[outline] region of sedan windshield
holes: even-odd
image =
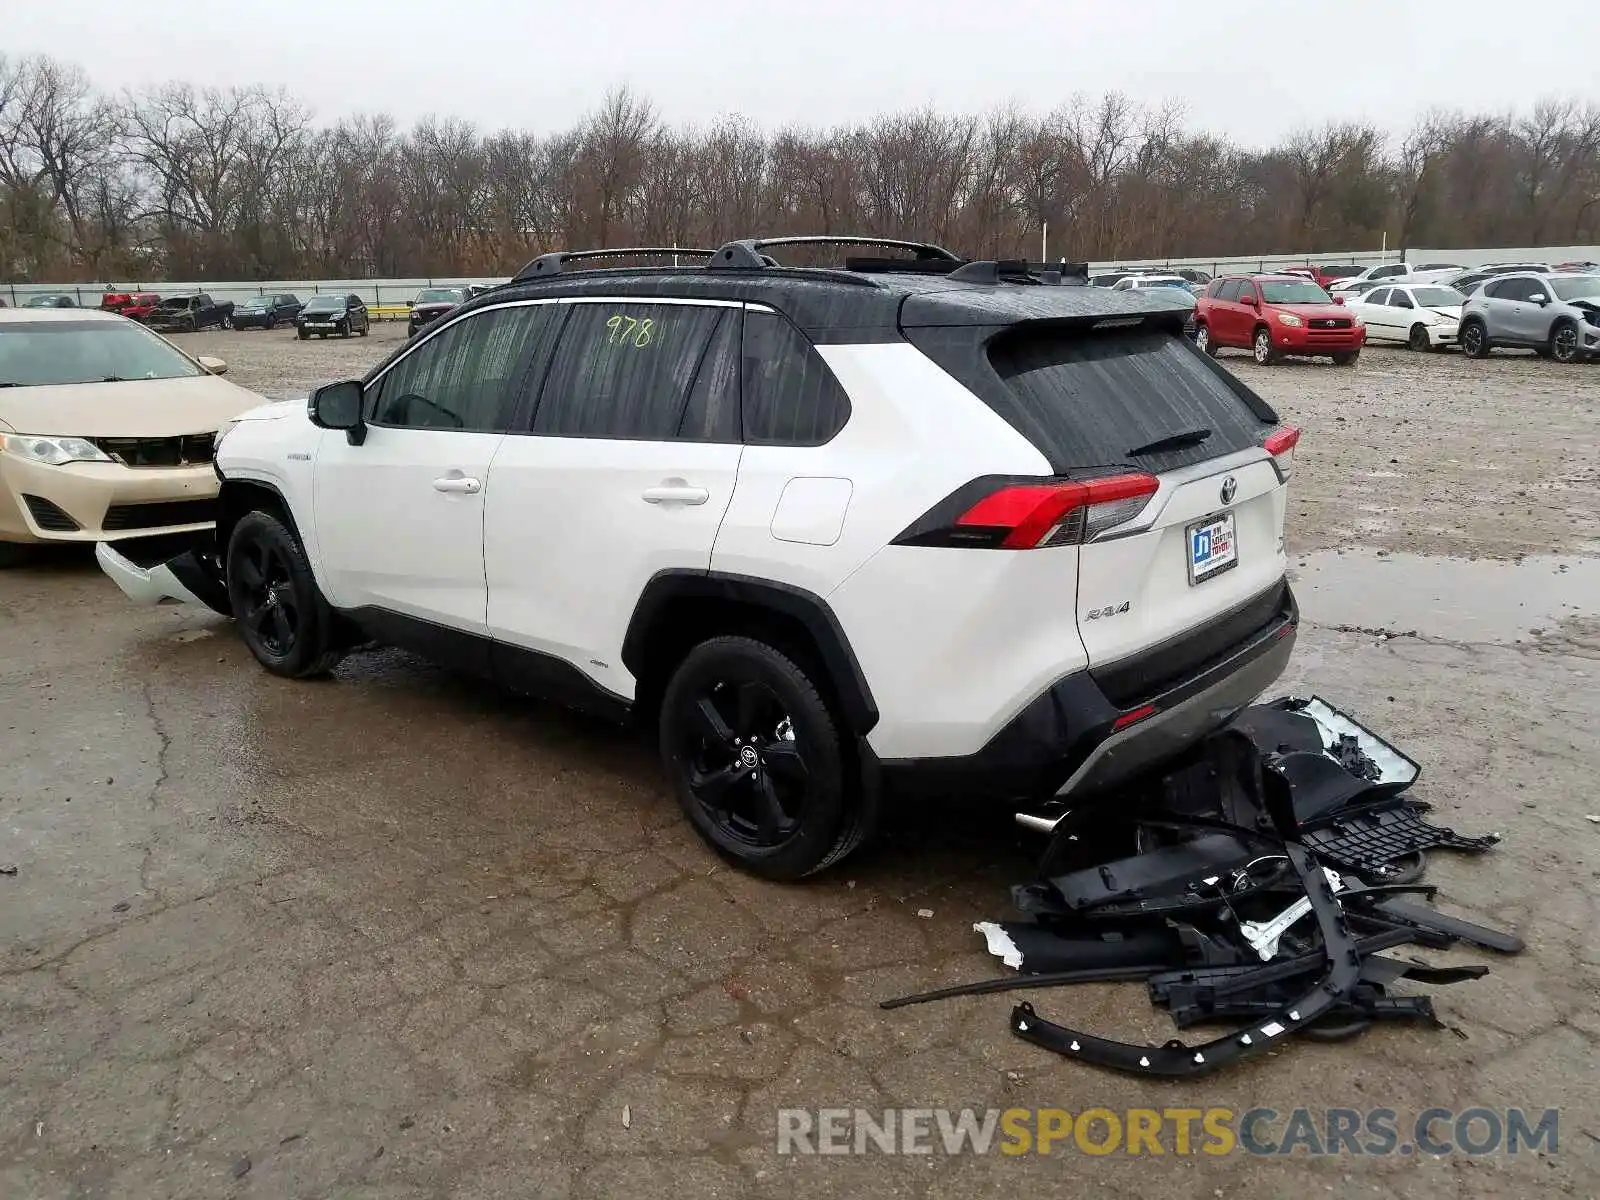
[[[1412,297],[1418,305],[1432,308],[1460,306],[1465,302],[1465,295],[1451,287],[1416,287],[1411,290]]]
[[[1331,298],[1320,286],[1310,282],[1276,282],[1264,281],[1259,284],[1264,299],[1267,303],[1284,304],[1331,304]]]
[[[1575,275],[1566,277],[1556,276],[1547,281],[1558,298],[1564,301],[1572,301],[1582,299],[1600,299],[1600,275]]]
[[[203,370],[156,335],[136,323],[120,321],[35,321],[0,323],[0,386],[43,386],[150,379],[177,379],[203,375]]]
[[[454,304],[462,302],[465,298],[464,293],[456,289],[429,289],[421,292],[418,297],[416,303],[449,303]]]

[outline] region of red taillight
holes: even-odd
[[[1135,516],[1159,486],[1157,477],[1139,472],[1088,480],[1075,480],[1003,486],[978,500],[957,517],[954,525],[971,534],[988,533],[982,544],[1009,549],[1025,549],[1080,543]]]
[[[1273,462],[1281,481],[1287,481],[1292,471],[1294,451],[1302,434],[1301,428],[1293,425],[1284,425],[1277,429],[1266,438],[1264,445],[1266,449],[1273,457]]]

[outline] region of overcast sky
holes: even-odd
[[[828,125],[930,103],[949,111],[975,111],[1008,102],[1043,112],[1075,93],[1118,89],[1144,102],[1182,101],[1188,124],[1261,146],[1298,127],[1358,117],[1398,131],[1429,107],[1506,111],[1553,92],[1600,103],[1600,64],[1590,7],[1556,4],[1538,20],[1514,17],[1543,10],[1494,0],[1334,0],[1330,3],[1226,0],[803,0],[782,4],[761,0],[276,0],[270,3],[187,0],[0,0],[0,49],[12,54],[42,52],[81,64],[102,88],[138,87],[177,78],[205,85],[282,84],[327,120],[357,110],[390,112],[406,124],[427,113],[462,116],[482,126],[551,130],[569,126],[616,84],[627,83],[649,96],[669,122],[703,122],[737,112],[768,128],[794,123]]]

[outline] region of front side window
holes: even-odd
[[[369,392],[369,421],[380,426],[497,433],[506,429],[525,357],[540,333],[549,328],[557,313],[553,305],[524,305],[480,312],[451,325],[426,340],[392,366]]]
[[[1396,288],[1391,295],[1388,305],[1401,309],[1411,309],[1415,307],[1409,295],[1402,289]]]
[[[159,337],[136,323],[120,321],[16,321],[0,323],[0,388],[11,386],[27,387],[149,379],[189,378],[205,374],[200,367]]]
[[[719,320],[729,309],[711,306],[654,304],[623,299],[573,305],[540,396],[532,430],[537,436],[669,440],[676,439],[700,363]]]
[[[1216,294],[1216,298],[1225,302],[1235,302],[1239,301],[1242,285],[1242,280],[1235,279],[1223,282]]]

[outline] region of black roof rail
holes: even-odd
[[[707,264],[707,270],[758,270],[778,265],[771,256],[762,252],[770,247],[814,245],[869,246],[915,251],[914,261],[947,262],[958,266],[966,261],[951,251],[935,244],[898,239],[851,235],[795,235],[761,239],[738,239],[727,243],[718,250]]]
[[[688,247],[628,247],[622,248],[559,252],[550,252],[540,256],[528,263],[513,277],[512,282],[524,282],[530,279],[562,274],[567,262],[607,258],[685,256],[710,259],[718,251]]]

